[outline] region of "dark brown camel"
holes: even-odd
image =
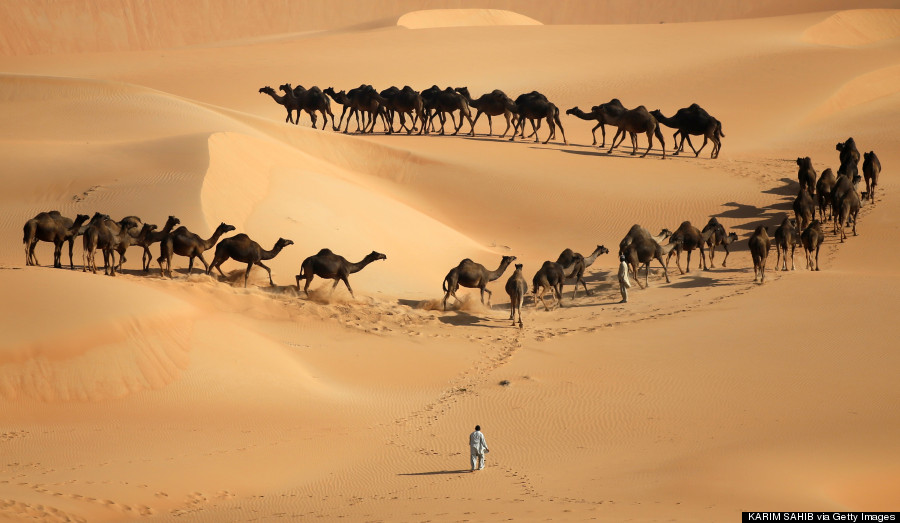
[[[792,205],[795,215],[795,221],[797,225],[801,230],[806,228],[811,221],[816,217],[816,205],[809,193],[805,188],[801,188]]]
[[[436,116],[441,123],[441,135],[445,134],[444,127],[446,119],[445,114],[450,114],[452,120],[455,128],[453,135],[457,135],[463,124],[464,117],[471,125],[469,136],[474,136],[474,121],[471,116],[470,108],[467,100],[463,95],[449,87],[443,90],[434,85],[421,93],[429,112],[429,124],[433,126],[433,121]],[[460,120],[457,126],[453,114],[456,110],[460,112]]]
[[[384,105],[386,102],[375,89],[372,85],[366,84],[361,84],[360,86],[347,92],[347,96],[351,104],[351,112],[348,116],[347,128],[349,125],[349,118],[355,114],[358,116],[362,114],[362,121],[363,123],[362,130],[357,130],[363,134],[374,132],[374,127],[378,116],[381,116],[385,132],[391,135],[391,130],[388,124],[386,112]],[[368,116],[369,124],[366,123],[366,116]]]
[[[767,258],[771,245],[767,226],[759,225],[751,235],[748,241],[749,248],[753,262],[754,270],[754,282],[758,281],[762,284],[765,279],[765,271]]]
[[[167,236],[176,225],[180,224],[180,219],[170,215],[167,220],[162,230],[158,231],[153,231],[146,236],[143,240],[138,239],[135,244],[139,245],[143,248],[142,261],[142,267],[144,272],[148,272],[152,261],[152,255],[150,250],[150,246],[155,243],[159,242]]]
[[[117,222],[112,220],[108,216],[97,220],[97,213],[84,229],[83,238],[83,272],[90,268],[93,273],[97,272],[95,255],[98,248],[103,252],[104,262],[104,274],[114,276],[116,267],[114,255],[120,244],[125,243],[129,244],[139,232],[140,221],[135,217],[127,217]]]
[[[23,229],[23,242],[25,247],[26,265],[39,265],[35,252],[35,248],[38,241],[54,243],[53,267],[62,268],[61,261],[62,247],[65,242],[69,242],[70,269],[74,269],[72,256],[75,237],[80,233],[81,226],[90,218],[86,215],[78,214],[75,220],[62,216],[58,211],[54,210],[47,212],[42,212],[26,222]]]
[[[816,184],[816,196],[819,212],[820,221],[826,220],[826,211],[831,207],[832,199],[832,192],[837,180],[835,175],[831,168],[825,168]]]
[[[475,125],[482,114],[487,116],[489,123],[489,131],[488,136],[492,136],[492,116],[504,116],[507,125],[504,133],[499,136],[504,137],[509,130],[513,114],[509,108],[514,104],[513,100],[502,91],[498,89],[482,95],[477,99],[472,99],[467,87],[461,87],[454,89],[458,92],[465,98],[470,106],[475,108],[477,112],[472,124]]]
[[[630,135],[633,147],[631,155],[635,155],[637,150],[637,134],[640,133],[646,134],[648,141],[648,148],[641,157],[645,157],[652,147],[653,143],[653,136],[656,136],[660,142],[663,153],[662,159],[666,156],[664,139],[656,119],[647,110],[644,106],[640,106],[634,109],[627,110],[623,113],[617,116],[605,111],[604,116],[609,120],[611,124],[617,126],[618,130],[612,141],[612,145],[607,154],[609,154],[624,141],[626,133]],[[618,145],[615,139],[621,135]]]
[[[733,232],[726,234],[725,228],[718,222],[717,218],[712,217],[701,231],[701,235],[707,238],[706,243],[709,254],[709,268],[714,268],[714,258],[716,249],[720,244],[725,252],[725,257],[721,266],[726,267],[727,259],[729,255],[729,245],[738,240],[737,234]]]
[[[267,94],[273,98],[277,104],[284,106],[287,111],[286,123],[294,123],[293,116],[293,109],[290,105],[286,97],[278,95],[274,89],[269,86],[266,86],[259,89],[259,93]],[[299,114],[298,119],[299,121]]]
[[[839,174],[832,192],[832,214],[834,225],[833,233],[837,234],[837,225],[844,199],[851,193],[855,193],[858,184],[861,178],[858,174],[853,178],[851,178],[845,174]]]
[[[172,277],[171,262],[174,254],[189,258],[188,276],[191,272],[195,258],[199,258],[204,267],[204,271],[208,270],[209,266],[203,257],[203,253],[215,246],[221,236],[226,233],[235,230],[234,226],[223,223],[216,228],[211,237],[205,240],[183,226],[177,228],[160,241],[160,256],[157,260],[161,270],[162,275]],[[162,266],[165,261],[165,267]]]
[[[861,205],[861,200],[859,195],[855,188],[851,188],[840,201],[840,205],[834,209],[834,222],[839,232],[841,244],[846,239],[845,224],[848,225],[852,222],[853,227],[852,230],[855,237],[857,234],[856,228],[858,215]]]
[[[569,273],[565,279],[570,279],[574,278],[574,284],[573,299],[577,298],[577,287],[580,282],[588,296],[592,295],[587,288],[583,277],[586,268],[593,264],[600,255],[609,253],[608,249],[602,245],[598,245],[591,254],[590,256],[586,257],[579,253],[574,252],[570,249],[566,249],[561,253],[556,262],[562,266],[564,271]]]
[[[844,142],[840,142],[836,144],[836,150],[839,151],[839,159],[842,166],[851,162],[854,166],[857,165],[860,159],[860,154],[856,145],[855,141],[851,136]]]
[[[548,289],[556,300],[556,304],[561,308],[562,288],[565,277],[563,269],[561,265],[555,262],[549,260],[544,262],[540,269],[535,274],[532,281],[535,309],[539,298],[546,311],[550,310],[545,300],[545,295]]]
[[[815,196],[815,188],[817,181],[817,174],[814,168],[810,157],[806,157],[802,158],[797,158],[796,162],[798,166],[798,177],[800,188],[806,190],[811,196]]]
[[[503,256],[499,266],[495,271],[489,271],[482,265],[467,258],[462,260],[458,265],[449,271],[443,282],[442,287],[445,293],[442,302],[442,307],[445,311],[448,298],[452,296],[458,301],[456,291],[460,286],[480,289],[482,305],[484,302],[484,292],[488,293],[488,305],[490,307],[491,291],[485,287],[490,282],[500,278],[510,264],[516,260],[516,256]]]
[[[673,155],[678,155],[683,149],[685,138],[697,158],[709,140],[713,143],[713,147],[710,158],[717,158],[721,148],[721,137],[724,137],[721,124],[717,119],[711,116],[696,103],[686,108],[679,109],[673,117],[665,117],[660,110],[655,110],[650,113],[659,123],[677,130],[673,138],[673,142],[680,133],[681,140]],[[695,150],[690,140],[690,135],[701,135],[705,139],[699,150]]]
[[[791,271],[795,270],[794,259],[795,246],[800,245],[800,240],[799,235],[792,220],[786,214],[782,222],[774,233],[774,238],[777,256],[776,261],[775,270],[778,271],[780,265],[785,272],[787,268],[788,251],[790,253],[791,267]]]
[[[515,270],[506,283],[505,289],[510,298],[510,319],[515,327],[516,323],[515,318],[516,311],[518,311],[518,324],[520,328],[523,326],[521,315],[522,306],[524,302],[524,298],[527,291],[527,283],[522,273],[523,264],[515,264]]]
[[[621,241],[619,254],[624,255],[634,277],[640,287],[644,288],[648,285],[649,273],[649,267],[652,260],[658,260],[663,269],[666,282],[670,282],[667,272],[667,267],[662,257],[669,254],[676,244],[660,245],[661,241],[671,236],[670,232],[664,229],[662,234],[654,238],[646,229],[635,223]],[[638,276],[638,266],[644,266],[646,270],[645,275],[645,284],[641,286]]]
[[[121,271],[123,265],[126,260],[125,255],[127,248],[133,245],[141,246],[148,241],[150,236],[153,234],[157,227],[156,225],[144,223],[136,236],[129,235],[120,235],[119,240],[114,250],[119,254],[119,262],[117,266],[117,270]]]
[[[875,191],[880,173],[881,169],[881,162],[873,151],[864,153],[863,171],[866,185],[866,199],[875,204]]]
[[[305,279],[304,293],[309,297],[308,289],[315,275],[325,279],[333,279],[332,293],[342,280],[352,297],[356,298],[348,281],[348,276],[361,270],[369,264],[378,260],[386,260],[386,255],[373,251],[357,263],[351,263],[342,256],[336,254],[326,248],[321,250],[316,254],[307,258],[302,262],[300,274],[296,275],[296,281],[299,292],[300,279]]]
[[[342,113],[334,130],[339,130],[342,124],[346,112],[351,109],[351,102],[344,90],[336,92],[333,87],[329,87],[323,90],[323,93],[330,97],[334,102],[340,104],[342,107]]]
[[[380,96],[385,99],[385,108],[388,112],[390,128],[393,133],[395,115],[399,115],[401,128],[400,130],[406,129],[408,135],[416,130],[417,124],[420,124],[418,131],[421,135],[423,128],[422,124],[425,120],[424,107],[424,103],[420,94],[407,85],[400,89],[393,86],[381,92]],[[410,116],[410,127],[406,127],[406,115]]]
[[[247,267],[244,276],[244,287],[246,288],[250,272],[254,264],[267,270],[271,286],[274,286],[270,268],[263,264],[261,260],[268,260],[274,258],[285,247],[294,243],[290,239],[279,238],[272,249],[268,251],[263,249],[257,242],[251,240],[246,234],[241,233],[232,237],[226,238],[217,244],[214,257],[206,271],[208,276],[213,268],[219,271],[222,276],[226,277],[221,268],[221,264],[230,258],[242,263],[246,263]]]
[[[818,220],[813,220],[810,224],[801,234],[801,240],[806,254],[807,268],[810,270],[820,271],[818,262],[819,252],[825,236],[820,223]],[[813,259],[812,252],[815,251],[815,262],[813,265]]]
[[[591,112],[585,112],[576,107],[567,110],[565,114],[571,114],[582,120],[596,120],[598,123],[592,129],[593,146],[597,146],[596,135],[596,130],[600,127],[602,134],[602,142],[599,147],[605,147],[605,125],[612,125],[606,114],[621,115],[627,110],[619,100],[614,98],[609,102],[591,107]]]
[[[567,141],[559,115],[559,110],[556,105],[550,102],[545,95],[532,90],[533,92],[521,95],[514,102],[515,112],[518,116],[518,122],[510,140],[513,142],[518,132],[518,127],[521,126],[521,134],[524,138],[525,122],[526,118],[530,121],[534,130],[535,142],[539,141],[536,133],[541,119],[546,119],[550,132],[544,144],[548,143],[555,138],[557,126],[563,137],[563,143],[567,146]],[[538,120],[538,126],[534,125]]]
[[[690,264],[691,254],[694,249],[699,249],[700,253],[701,264],[697,267],[707,271],[706,263],[705,244],[714,236],[714,231],[708,231],[704,234],[697,228],[692,225],[690,221],[684,221],[680,225],[673,233],[668,242],[673,245],[673,249],[667,254],[666,266],[673,253],[676,255],[676,264],[681,274],[690,271]],[[682,270],[680,263],[680,255],[682,251],[687,251],[687,271]]]
[[[331,116],[333,130],[337,130],[334,126],[334,116],[331,110],[330,100],[319,87],[314,86],[307,90],[302,86],[292,87],[289,82],[280,86],[280,88],[285,94],[286,102],[292,106],[297,112],[297,118],[295,123],[299,125],[299,115],[301,110],[307,112],[310,116],[313,129],[317,128],[316,124],[317,120],[315,112],[319,112],[323,118],[322,129],[324,130],[328,120],[327,116]]]

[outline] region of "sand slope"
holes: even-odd
[[[79,521],[414,520],[723,521],[741,510],[891,510],[900,481],[896,325],[898,204],[892,166],[899,163],[896,4],[869,2],[843,12],[837,3],[732,2],[663,8],[652,2],[555,2],[424,3],[405,0],[367,4],[209,3],[52,2],[5,5],[0,44],[0,146],[5,166],[0,204],[0,398],[5,469],[0,476],[0,520]],[[633,157],[627,143],[612,153],[590,145],[593,123],[562,114],[567,143],[490,137],[483,116],[473,137],[459,136],[358,135],[284,123],[285,110],[258,89],[286,82],[347,90],[358,85],[467,86],[475,96],[499,87],[512,96],[537,88],[561,109],[587,108],[614,98],[669,114],[696,101],[721,120],[725,136],[720,158],[673,156],[672,129],[663,128],[667,159],[657,143],[646,158]],[[160,226],[170,214],[205,238],[223,221],[269,248],[281,237],[295,241],[268,264],[276,286],[258,266],[243,288],[244,263],[225,262],[225,277],[187,272],[187,258],[175,257],[173,279],[140,271],[136,247],[116,278],[81,272],[81,238],[75,242],[75,271],[49,269],[52,247],[42,242],[35,249],[42,267],[24,267],[21,225],[31,216],[53,208],[69,216],[101,210],[116,218],[134,214]],[[819,272],[807,271],[802,249],[795,254],[796,271],[776,271],[772,249],[765,286],[754,283],[746,239],[759,224],[773,232],[798,193],[795,157],[810,156],[818,172],[839,166],[835,143],[853,135],[862,152],[876,150],[884,167],[875,204],[863,205],[856,235],[841,243],[827,224]],[[442,312],[441,279],[466,256],[494,270],[503,255],[515,255],[528,279],[567,246],[588,255],[598,244],[609,248],[584,274],[590,297],[566,284],[562,308],[546,311],[527,299],[523,330],[512,327],[503,285],[511,270],[490,284],[491,306],[467,288]],[[667,281],[655,262],[646,290],[634,287],[625,306],[614,283],[618,242],[634,222],[657,232],[688,220],[700,228],[713,216],[741,238],[706,271],[700,270],[698,253],[669,261]],[[388,256],[349,277],[356,296],[317,277],[308,298],[293,287],[302,260],[326,246],[355,262],[374,249]],[[469,475],[465,437],[479,422],[491,449],[486,470]],[[495,136],[506,125],[493,118]]]

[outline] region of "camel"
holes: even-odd
[[[254,264],[258,265],[267,271],[271,286],[275,285],[271,276],[271,270],[261,261],[272,259],[285,247],[294,244],[290,239],[279,238],[271,250],[266,251],[257,243],[249,238],[246,234],[241,233],[224,239],[216,245],[215,256],[206,271],[208,276],[214,267],[224,277],[226,277],[221,268],[221,264],[230,258],[242,263],[246,263],[247,267],[244,276],[244,287],[246,288],[250,272]]]
[[[363,126],[360,132],[364,134],[367,132],[374,132],[374,127],[378,116],[381,116],[383,125],[387,134],[391,134],[391,130],[388,125],[385,107],[386,100],[382,98],[372,85],[366,84],[361,84],[360,86],[347,92],[347,96],[351,103],[351,111],[348,117],[347,128],[349,125],[349,118],[355,114],[358,116],[362,115]],[[366,124],[366,114],[369,118],[369,124]]]
[[[696,103],[686,108],[679,109],[673,117],[666,117],[658,109],[650,112],[657,122],[677,130],[673,137],[673,142],[680,133],[682,140],[672,155],[677,155],[682,151],[685,138],[697,158],[709,141],[713,142],[713,147],[710,158],[714,159],[718,157],[721,147],[722,127],[720,122],[709,114]],[[705,138],[699,150],[695,150],[690,140],[690,135],[701,135]]]
[[[777,255],[775,269],[778,272],[780,265],[785,272],[787,269],[788,249],[790,250],[791,270],[795,270],[794,261],[794,254],[796,246],[800,244],[799,235],[795,227],[793,222],[788,215],[785,215],[782,222],[774,233],[774,237]]]
[[[183,226],[177,228],[160,241],[160,256],[157,260],[162,275],[172,277],[171,263],[174,253],[189,258],[188,276],[192,271],[194,259],[198,257],[204,266],[204,271],[208,270],[209,266],[203,257],[204,252],[215,246],[221,236],[226,233],[235,230],[234,226],[221,222],[209,239],[203,239]],[[162,266],[165,261],[165,268]]]
[[[856,227],[858,215],[861,205],[861,200],[859,195],[855,188],[851,188],[840,201],[840,206],[834,209],[834,222],[839,231],[841,244],[846,239],[845,224],[849,225],[852,219],[854,237],[857,235]]]
[[[811,158],[807,157],[803,158],[797,158],[796,162],[798,166],[798,177],[800,188],[806,190],[811,196],[815,196],[815,188],[817,180],[817,174],[812,165]]]
[[[805,188],[801,188],[792,205],[795,215],[795,220],[798,227],[802,230],[816,217],[816,205],[813,201],[809,193]]]
[[[832,215],[834,223],[833,233],[837,235],[837,230],[838,216],[842,207],[843,201],[851,192],[856,192],[856,188],[861,178],[858,174],[852,179],[845,174],[839,174],[831,194],[832,200]]]
[[[875,199],[875,189],[877,185],[881,169],[881,165],[879,160],[874,151],[864,153],[863,171],[866,185],[866,199],[871,201],[874,205]]]
[[[344,90],[336,92],[333,87],[329,87],[323,90],[323,93],[330,97],[334,102],[339,104],[343,107],[341,115],[336,128],[333,129],[337,131],[340,129],[345,114],[351,107],[351,102]]]
[[[489,122],[489,131],[488,136],[492,136],[492,116],[504,116],[507,124],[506,129],[499,137],[504,137],[509,130],[513,114],[510,109],[514,102],[503,91],[496,89],[490,93],[486,93],[477,99],[472,99],[467,86],[454,89],[465,98],[469,106],[476,108],[477,112],[472,124],[475,125],[482,114],[486,114]]]
[[[119,262],[117,266],[117,270],[121,271],[123,265],[126,260],[125,255],[127,248],[133,245],[143,246],[149,239],[157,227],[157,225],[144,223],[137,235],[133,236],[129,234],[120,236],[120,240],[117,244],[114,250],[119,253]]]
[[[354,300],[355,296],[348,282],[348,276],[361,270],[371,263],[378,260],[386,260],[386,255],[373,251],[357,263],[351,263],[342,256],[333,253],[330,249],[324,248],[314,255],[306,258],[302,263],[300,274],[296,275],[296,282],[299,293],[300,279],[305,279],[304,293],[309,297],[308,289],[315,275],[325,279],[333,279],[332,293],[342,280]]]
[[[670,283],[666,265],[663,261],[663,256],[667,256],[677,244],[670,244],[663,246],[660,242],[672,234],[665,228],[660,235],[654,238],[646,229],[635,223],[619,244],[619,254],[625,255],[626,260],[640,288],[646,288],[648,285],[650,262],[655,259],[660,263],[663,268],[666,282]],[[638,268],[641,264],[646,267],[645,284],[641,286],[638,276]]]
[[[521,315],[522,306],[524,302],[524,297],[527,292],[527,283],[522,272],[523,264],[515,264],[515,270],[506,283],[505,289],[510,298],[510,318],[513,322],[513,326],[516,326],[515,317],[516,310],[518,312],[518,324],[521,329],[523,326]]]
[[[725,251],[725,257],[721,265],[726,268],[727,258],[729,255],[729,245],[738,240],[737,234],[733,232],[726,234],[725,228],[718,221],[715,217],[712,217],[704,227],[701,232],[702,236],[707,238],[706,243],[709,254],[709,268],[714,268],[714,258],[716,247],[721,245]]]
[[[561,308],[562,288],[565,277],[563,269],[560,264],[548,260],[544,262],[541,267],[534,276],[532,281],[533,285],[532,291],[535,298],[534,303],[536,309],[538,298],[544,306],[546,311],[550,310],[545,300],[545,295],[548,289],[556,300],[556,304]]]
[[[604,245],[598,245],[591,254],[590,256],[586,257],[567,248],[561,253],[556,262],[562,266],[564,271],[569,272],[565,279],[575,278],[575,288],[573,292],[573,299],[577,298],[577,287],[580,282],[588,296],[592,295],[587,288],[583,276],[586,268],[590,266],[600,255],[609,253],[609,251]]]
[[[857,165],[860,159],[860,155],[854,139],[850,137],[844,142],[840,142],[836,144],[836,150],[839,151],[839,159],[842,166],[851,162],[852,162],[854,166]]]
[[[137,228],[141,222],[138,218],[129,216],[117,222],[112,220],[106,215],[98,216],[99,212],[95,214],[85,228],[83,235],[83,272],[90,268],[95,275],[97,271],[95,256],[97,248],[103,252],[104,262],[104,274],[114,276],[116,267],[114,255],[120,244],[127,243],[126,248],[137,234]]]
[[[273,98],[276,103],[285,107],[287,111],[286,123],[294,123],[293,116],[292,114],[293,110],[285,96],[279,96],[274,89],[269,86],[266,86],[259,89],[259,93],[263,93],[267,94]],[[299,114],[298,119],[299,121]]]
[[[704,245],[714,236],[714,231],[708,230],[705,234],[691,224],[690,221],[684,221],[674,232],[669,239],[669,243],[673,245],[673,249],[669,251],[666,261],[666,266],[673,253],[676,255],[676,264],[681,274],[690,271],[690,260],[692,251],[696,248],[700,251],[701,264],[697,267],[707,271],[705,260],[705,252]],[[681,270],[680,259],[680,255],[682,251],[687,251],[687,271]]]
[[[77,215],[74,221],[61,215],[58,211],[54,210],[47,212],[42,212],[26,222],[23,229],[23,242],[25,246],[26,266],[39,264],[35,254],[35,248],[38,241],[54,243],[53,268],[62,268],[61,260],[62,248],[65,242],[69,242],[70,269],[74,269],[73,258],[73,247],[75,237],[79,234],[82,224],[88,220],[89,216],[81,214]]]
[[[583,120],[595,120],[599,123],[592,128],[593,146],[597,145],[595,130],[600,127],[602,134],[602,142],[599,147],[605,147],[605,125],[612,125],[606,114],[620,115],[624,113],[626,109],[619,100],[614,98],[609,102],[592,107],[590,112],[586,113],[578,108],[577,106],[567,110],[565,114],[571,114]]]
[[[831,205],[832,191],[836,183],[836,178],[834,173],[831,168],[826,168],[823,172],[816,184],[816,196],[819,212],[820,221],[826,220],[826,211]]]
[[[424,108],[424,103],[420,94],[407,85],[402,89],[393,86],[381,92],[380,96],[386,100],[385,107],[388,112],[390,128],[393,133],[394,121],[394,115],[399,113],[401,129],[406,129],[408,135],[416,130],[416,122],[424,123],[425,119]],[[405,115],[409,115],[410,119],[411,127],[406,128]],[[423,127],[419,127],[419,134],[423,133],[422,132]]]
[[[167,236],[176,225],[180,224],[180,219],[170,215],[167,220],[162,230],[158,231],[153,231],[148,234],[142,239],[136,239],[135,245],[139,245],[143,248],[142,261],[142,268],[144,272],[148,272],[152,261],[152,255],[149,247],[154,243],[159,242]]]
[[[441,135],[445,134],[444,127],[446,119],[445,113],[449,113],[454,124],[455,130],[453,135],[457,135],[463,124],[463,118],[466,118],[470,124],[471,128],[467,136],[474,136],[474,124],[467,99],[463,95],[449,87],[442,90],[434,84],[431,88],[427,89],[421,93],[429,114],[428,120],[430,125],[433,125],[434,118],[438,117],[441,124]],[[460,120],[457,126],[452,112],[460,110]]]
[[[337,130],[334,126],[334,116],[331,110],[330,102],[328,98],[319,87],[314,86],[307,90],[302,86],[292,87],[290,83],[286,83],[279,87],[285,94],[284,98],[291,108],[297,110],[297,116],[295,124],[299,124],[299,115],[301,111],[307,112],[310,116],[313,129],[317,128],[316,124],[317,120],[315,112],[319,112],[322,116],[323,120],[322,129],[324,130],[328,120],[327,116],[331,116],[332,122],[332,129]]]
[[[442,303],[442,307],[446,312],[446,302],[451,295],[458,301],[456,291],[461,286],[469,288],[478,288],[481,292],[481,301],[484,305],[484,292],[488,293],[488,305],[490,307],[491,291],[485,287],[490,282],[500,278],[510,264],[516,260],[516,256],[503,256],[498,268],[493,271],[489,271],[482,265],[467,258],[462,260],[458,265],[449,271],[443,282],[442,287],[445,293]]]
[[[825,236],[820,223],[818,220],[813,220],[810,224],[801,234],[801,243],[803,244],[806,255],[807,267],[810,270],[820,271],[818,261],[820,248]],[[813,268],[812,250],[815,250],[815,267]]]
[[[637,133],[645,133],[648,139],[648,148],[641,157],[645,157],[652,147],[654,135],[659,139],[663,153],[662,159],[666,156],[664,139],[657,121],[647,110],[643,105],[633,109],[627,110],[617,116],[605,109],[604,114],[611,124],[617,126],[618,130],[612,141],[612,145],[607,154],[609,154],[624,141],[626,132],[631,136],[633,148],[631,155],[635,155],[637,150]],[[616,140],[621,134],[621,138],[617,145]]]
[[[752,257],[754,269],[754,282],[758,281],[763,285],[765,278],[765,270],[767,257],[771,246],[768,234],[768,227],[760,224],[751,235],[748,241],[748,245]]]
[[[521,133],[524,138],[525,119],[531,120],[534,131],[535,143],[539,141],[538,137],[536,133],[539,126],[535,126],[534,120],[546,119],[550,130],[547,140],[542,143],[547,144],[555,137],[556,129],[558,126],[563,136],[563,143],[567,146],[567,140],[559,116],[559,109],[542,94],[535,91],[531,91],[533,92],[521,95],[514,101],[515,112],[518,116],[518,122],[509,141],[514,141],[519,125],[522,129]]]

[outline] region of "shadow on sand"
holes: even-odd
[[[472,471],[468,469],[461,469],[459,470],[446,470],[425,472],[409,473],[402,473],[396,474],[399,476],[423,476],[434,475],[457,474],[467,474]]]

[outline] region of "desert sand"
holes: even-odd
[[[735,521],[743,510],[900,510],[899,266],[900,210],[894,166],[900,163],[900,3],[887,1],[833,2],[494,2],[457,1],[301,2],[47,1],[0,5],[0,149],[4,161],[0,197],[0,521],[689,521]],[[590,144],[592,123],[562,114],[567,143],[498,138],[505,122],[478,120],[475,137],[457,136],[352,133],[285,123],[286,111],[258,89],[287,82],[311,87],[467,86],[474,96],[499,88],[511,96],[539,89],[561,109],[588,108],[612,99],[666,114],[697,102],[723,123],[720,158],[673,153],[672,129],[663,127],[667,159],[657,144],[645,158],[632,157],[626,143],[611,154]],[[227,278],[187,272],[187,258],[175,256],[173,279],[142,271],[136,246],[115,278],[81,271],[82,238],[75,240],[74,270],[52,268],[52,245],[38,243],[36,268],[23,260],[22,226],[37,213],[55,209],[64,214],[136,215],[161,227],[170,214],[205,239],[223,221],[270,249],[280,236],[295,242],[269,261],[276,287],[257,266],[243,288],[244,264],[224,262]],[[774,232],[799,190],[795,158],[810,156],[817,172],[840,166],[835,144],[853,136],[861,152],[875,151],[884,165],[875,201],[862,206],[856,235],[841,243],[828,224],[818,272],[808,271],[801,248],[792,271],[776,271],[773,246],[764,285],[755,283],[746,239],[759,224]],[[522,330],[512,325],[504,284],[512,269],[492,284],[492,305],[481,305],[477,290],[460,289],[461,301],[441,311],[441,280],[464,257],[495,269],[503,255],[515,255],[527,278],[567,247],[587,255],[599,244],[610,249],[585,271],[590,297],[564,286],[563,307],[547,311],[527,299]],[[629,304],[620,304],[616,279],[618,243],[635,222],[655,233],[688,220],[701,229],[711,216],[739,236],[724,267],[720,249],[713,268],[680,274],[672,259],[668,283],[655,262],[647,289],[631,288]],[[349,278],[356,296],[317,277],[308,298],[294,286],[301,261],[324,247],[357,262],[373,250],[387,255]],[[469,474],[467,436],[480,423],[491,451],[484,470]]]

